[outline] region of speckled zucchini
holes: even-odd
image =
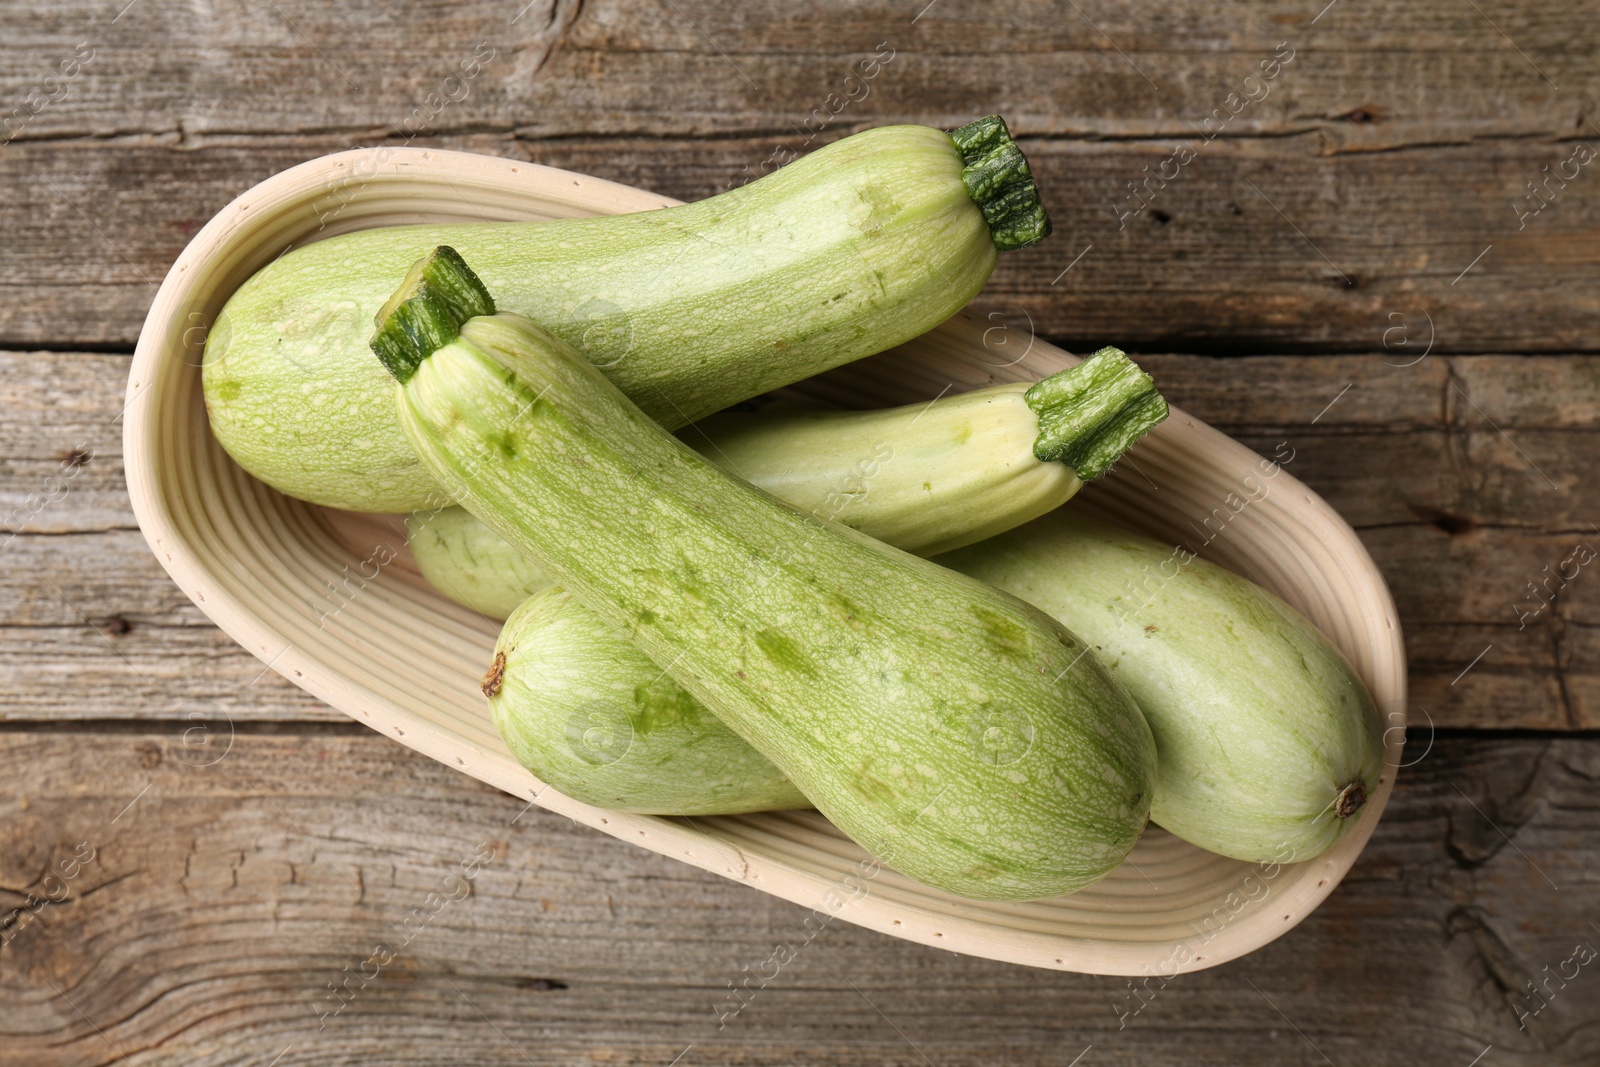
[[[996,589],[791,507],[719,470],[662,429],[562,340],[518,315],[492,313],[492,300],[456,257],[442,250],[419,264],[391,300],[372,347],[397,380],[399,421],[418,456],[457,499],[555,578],[776,766],[842,830],[903,872],[937,888],[978,899],[1025,900],[1073,892],[1120,864],[1147,820],[1155,746],[1139,709],[1080,640],[1046,614]]]
[[[565,795],[592,805],[621,810],[688,816],[811,807],[811,802],[780,770],[719,720],[669,674],[656,666],[620,631],[613,629],[562,589],[551,587],[524,600],[507,622],[498,643],[495,661],[483,683],[495,726],[518,761]]]
[[[1149,378],[1114,348],[1033,386],[1007,385],[891,411],[716,415],[685,436],[709,460],[820,518],[831,517],[889,543],[924,555],[988,536],[1051,510],[1077,491],[1082,476],[1097,477],[1167,410]],[[540,569],[463,509],[451,508],[415,521],[410,544],[424,574],[447,596],[487,614],[510,617],[502,632],[487,692],[496,726],[521,764],[574,799],[619,810],[694,816],[810,805],[790,782],[631,644],[565,593],[549,587]]]
[[[1050,232],[1026,162],[999,119],[990,117],[949,134],[920,125],[872,129],[828,145],[755,182],[694,204],[633,214],[559,221],[390,227],[343,234],[292,250],[255,274],[234,293],[207,334],[202,382],[213,431],[228,452],[251,474],[292,496],[356,511],[403,512],[449,503],[401,433],[382,371],[365,350],[374,314],[413,261],[438,244],[451,244],[467,255],[506,309],[530,315],[581,352],[659,423],[678,427],[734,403],[909,340],[953,315],[983,287],[1001,251],[1028,245]]]

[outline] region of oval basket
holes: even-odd
[[[1026,965],[1104,974],[1177,973],[1234,959],[1280,936],[1311,912],[1335,887],[1368,839],[1391,791],[1403,731],[1388,731],[1385,775],[1360,823],[1330,851],[1310,862],[1264,867],[1215,856],[1151,827],[1128,861],[1104,880],[1070,897],[1018,904],[973,902],[943,894],[882,868],[814,811],[689,819],[628,815],[586,806],[549,789],[514,761],[493,728],[477,682],[491,655],[498,624],[450,604],[415,575],[396,520],[330,511],[281,495],[238,469],[209,432],[199,378],[205,329],[237,285],[289,247],[353,229],[402,223],[547,219],[655,209],[676,201],[593,178],[517,161],[424,149],[384,148],[333,154],[290,169],[247,191],[203,228],[169,271],[146,320],[132,365],[123,435],[132,508],[152,549],[174,580],[221,628],[287,678],[358,721],[467,774],[619,838],[852,923],[939,948]],[[1175,543],[1214,531],[1202,554],[1274,590],[1324,629],[1365,680],[1391,726],[1404,723],[1405,654],[1394,606],[1379,572],[1348,525],[1321,499],[1283,471],[1267,481],[1257,454],[1176,409],[1115,471],[1081,495],[1079,504]],[[1074,362],[1067,353],[1035,340],[1024,356],[984,343],[991,323],[960,316],[920,339],[799,386],[803,392],[846,406],[893,406],[1000,381],[1036,379]]]

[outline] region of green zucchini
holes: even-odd
[[[715,415],[686,437],[709,460],[819,518],[831,518],[899,547],[925,555],[987,537],[1054,508],[1078,491],[1082,477],[1097,477],[1167,411],[1151,380],[1120,352],[1109,348],[1035,386],[1006,385],[890,411]],[[796,787],[631,644],[558,588],[530,597],[551,584],[533,563],[461,507],[413,517],[411,548],[426,578],[459,603],[508,620],[486,688],[497,729],[521,764],[574,799],[613,809],[694,816],[810,805]]]
[[[1159,764],[1151,819],[1184,839],[1220,854],[1255,862],[1311,859],[1353,827],[1381,772],[1381,725],[1369,694],[1338,652],[1303,616],[1255,584],[1190,554],[1066,508],[938,561],[1044,608],[1091,644],[1137,700],[1155,734]],[[678,687],[668,686],[653,662],[620,634],[555,589],[534,596],[508,620],[497,645],[491,715],[514,752],[553,769],[556,788],[582,799],[632,811],[694,814],[752,810],[788,782],[777,768],[740,749],[737,736]],[[603,715],[625,737],[623,723],[659,716],[658,708],[672,708],[678,731],[597,767],[563,731],[581,715]],[[693,795],[699,767],[712,753],[721,765],[740,768],[744,786],[719,777],[714,794]],[[567,663],[582,663],[582,676],[564,671]]]
[[[923,126],[880,127],[838,141],[756,181],[698,203],[634,214],[549,222],[390,227],[343,234],[293,250],[255,274],[233,294],[207,334],[202,384],[213,431],[228,453],[249,473],[292,496],[352,510],[398,512],[439,507],[448,501],[402,434],[382,371],[365,350],[373,315],[414,260],[440,243],[466,253],[507,309],[532,316],[585,355],[659,423],[679,427],[741,400],[901,343],[941,323],[978,293],[995,265],[997,252],[1028,245],[1050,232],[1026,162],[999,119],[992,116],[949,134]]]
[[[992,536],[1061,506],[1087,481],[1101,476],[1140,436],[1166,416],[1167,406],[1147,375],[1115,348],[1104,348],[1081,363],[1034,384],[1007,384],[895,409],[872,411],[811,411],[783,414],[729,412],[703,420],[683,439],[712,462],[820,518],[831,519],[918,555],[935,555]],[[411,517],[411,546],[422,573],[449,597],[485,614],[504,619],[530,594],[550,584],[538,568],[461,508]]]
[[[504,619],[532,594],[551,585],[537,566],[464,508],[452,506],[433,511],[411,512],[406,518],[408,544],[421,574],[436,589],[455,602],[490,617]]]
[[[483,682],[496,728],[518,760],[564,794],[594,806],[685,816],[812,807],[811,802],[782,772],[712,714],[668,674],[653,664],[626,636],[602,622],[564,590],[552,587],[525,599],[509,621],[498,646],[501,652]],[[642,807],[636,798],[643,789],[650,801]],[[637,666],[637,670],[617,670],[619,662]]]
[[[1272,593],[1188,552],[1064,509],[1000,537],[941,557],[940,562],[1023,598],[1062,621],[1087,640],[1138,701],[1156,737],[1159,767],[1152,819],[1169,831],[1212,852],[1254,862],[1311,858],[1327,850],[1355,823],[1382,772],[1382,724],[1372,697],[1345,659],[1314,625]]]
[[[908,875],[943,890],[977,899],[1022,900],[1068,893],[1103,877],[1131,850],[1148,817],[1155,746],[1139,709],[1080,640],[1050,617],[1008,594],[791,507],[717,469],[661,428],[561,339],[516,314],[493,314],[493,301],[457,256],[442,248],[419,264],[387,305],[372,347],[398,381],[398,418],[415,451],[447,490],[613,627],[625,633],[673,679],[773,763],[843,831]]]

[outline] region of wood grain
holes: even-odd
[[[1318,129],[1332,144],[1366,148],[1498,136],[1572,136],[1599,84],[1589,8],[1571,1],[1482,15],[1470,6],[1428,0],[1373,18],[1368,11],[1234,0],[1204,6],[1161,0],[1131,8],[1101,3],[1070,7],[1034,0],[987,6],[870,2],[811,4],[536,0],[526,5],[483,0],[443,5],[401,0],[377,15],[290,0],[257,7],[138,7],[114,22],[97,6],[11,0],[3,7],[18,30],[0,64],[0,99],[24,100],[64,58],[92,54],[62,92],[18,131],[21,139],[145,133],[279,135],[312,130],[401,130],[431,92],[451,102],[426,118],[429,133],[490,129],[548,138],[593,135],[690,137],[783,132],[829,117],[831,125],[910,121],[958,125],[979,106],[1002,110],[1028,135],[1171,137],[1216,109],[1285,41],[1294,52],[1265,97],[1228,125],[1229,137]],[[862,90],[844,83],[858,59],[889,55]],[[838,117],[827,114],[829,92],[857,97]]]
[[[221,719],[346,721],[343,717],[290,684],[225,636],[170,582],[138,531],[131,512],[121,462],[121,414],[129,358],[117,354],[0,353],[0,469],[0,720],[106,719],[159,717],[204,722]]]
[[[1057,229],[1051,240],[1004,258],[979,304],[1066,343],[1229,354],[1294,351],[1381,351],[1398,315],[1410,315],[1419,331],[1427,315],[1436,352],[1594,352],[1600,285],[1600,183],[1583,172],[1538,216],[1523,220],[1512,205],[1527,181],[1572,155],[1574,143],[1509,139],[1378,152],[1332,152],[1320,135],[1308,132],[1269,138],[1221,139],[1208,144],[1140,211],[1124,185],[1173,156],[1172,141],[1023,138]],[[265,139],[232,135],[190,147],[171,135],[13,143],[0,152],[0,184],[13,191],[0,206],[0,222],[10,237],[0,256],[0,345],[131,346],[160,278],[191,235],[232,198],[271,174],[318,155],[380,141],[382,130]],[[435,137],[413,142],[534,160],[697,200],[760,173],[783,135],[695,140],[655,137],[531,139],[511,132]]]
[[[801,909],[594,833],[513,799],[356,728],[306,737],[237,735],[221,760],[170,732],[0,734],[8,778],[0,797],[0,899],[27,912],[26,893],[63,899],[9,925],[0,955],[0,1064],[231,1063],[344,1064],[380,1058],[411,1063],[680,1063],[1065,1064],[1092,1044],[1084,1063],[1133,1064],[1466,1064],[1492,1042],[1496,1064],[1580,1064],[1600,1056],[1600,977],[1589,964],[1519,1030],[1517,993],[1569,959],[1576,943],[1600,944],[1585,858],[1600,847],[1600,740],[1440,740],[1406,773],[1375,837],[1345,883],[1313,917],[1258,954],[1216,970],[1142,983],[1037,971],[954,956],[832,922],[807,941]],[[718,1028],[729,984],[761,970],[776,945],[792,945],[796,957]],[[338,1012],[327,987],[363,970]],[[72,879],[63,877],[81,843],[95,852]],[[474,855],[490,855],[471,879],[449,877]],[[368,964],[381,944],[394,958]]]
[[[1600,389],[1600,357],[1431,357],[1409,368],[1387,353],[1369,356],[1224,358],[1169,355],[1140,356],[1170,400],[1268,455],[1283,441],[1295,450],[1289,468],[1357,526],[1395,593],[1409,646],[1412,706],[1443,727],[1600,729],[1600,573],[1583,566],[1566,585],[1550,577],[1581,543],[1600,551],[1600,415],[1591,399]],[[223,637],[168,579],[134,527],[122,483],[117,423],[126,357],[96,354],[0,353],[0,399],[10,413],[0,468],[0,515],[18,513],[0,528],[0,562],[0,720],[178,718],[219,706],[241,719],[338,719]],[[62,458],[88,439],[95,456],[62,482]],[[59,481],[66,492],[33,511],[34,503]]]

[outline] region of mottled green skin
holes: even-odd
[[[526,320],[503,314],[467,321],[458,340],[430,356],[400,393],[399,418],[413,447],[448,491],[651,658],[790,778],[839,828],[913,878],[976,899],[1023,900],[1069,893],[1109,873],[1133,846],[1148,816],[1154,745],[1137,706],[1077,638],[1048,616],[1005,593],[788,506],[722,472],[660,428],[563,343]]]
[[[506,655],[503,686],[490,702],[497,726],[519,762],[569,796],[600,807],[657,814],[723,814],[811,805],[782,773],[664,673],[630,641],[564,593],[552,590],[542,570],[464,509],[455,506],[411,521],[411,547],[425,577],[449,597],[485,614],[508,619],[496,650]],[[1068,466],[1033,458],[1037,419],[1022,397],[1028,386],[1017,383],[885,411],[718,414],[702,421],[682,438],[710,461],[815,515],[832,518],[888,543],[922,554],[980,539],[1050,510],[1075,493],[1081,484]],[[585,738],[590,722],[609,742],[602,751]]]
[[[1323,852],[1361,819],[1362,810],[1345,819],[1335,815],[1335,801],[1343,787],[1359,781],[1369,796],[1377,791],[1382,767],[1382,725],[1371,696],[1338,651],[1308,620],[1268,591],[1216,565],[1065,508],[993,540],[941,557],[940,562],[1013,593],[1059,618],[1090,643],[1138,701],[1155,735],[1160,762],[1152,820],[1184,839],[1220,854],[1251,861],[1308,859]]]
[[[1337,818],[1332,805],[1343,786],[1358,780],[1373,793],[1381,771],[1381,724],[1365,689],[1333,646],[1308,621],[1268,592],[1236,575],[1198,559],[1175,568],[1172,547],[1064,509],[984,543],[944,556],[939,561],[1010,592],[1048,611],[1094,645],[1112,673],[1128,687],[1153,727],[1159,759],[1152,819],[1182,838],[1216,852],[1257,863],[1309,859],[1323,852],[1363,817]],[[784,779],[778,768],[739,753],[733,732],[710,715],[692,717],[673,739],[684,747],[676,757],[658,745],[628,786],[636,810],[650,810],[654,796],[680,797],[696,780],[677,771],[697,760],[700,746],[748,769],[743,791],[722,786],[716,810],[745,810],[745,798],[766,795]],[[520,669],[533,674],[572,661],[585,662],[589,683],[627,688],[657,676],[660,668],[589,614],[525,647]],[[536,702],[520,697],[500,703],[501,716],[527,716]],[[526,642],[540,622],[525,617],[515,629]],[[635,767],[624,760],[610,769],[614,781]]]
[[[710,417],[683,434],[684,441],[716,465],[821,518],[832,519],[906,551],[926,556],[978,541],[1053,510],[1075,494],[1082,485],[1068,465],[1036,460],[1032,451],[1039,421],[1022,397],[1028,387],[1019,383],[970,392],[938,401],[879,411],[814,411],[779,414],[729,413]],[[462,508],[448,508],[413,525],[412,550],[425,576],[451,599],[490,616],[504,618],[527,596],[551,584],[539,569]]]
[[[484,281],[500,309],[529,314],[578,349],[658,422],[674,428],[742,400],[903,342],[946,320],[978,293],[995,265],[997,252],[986,222],[962,181],[963,159],[946,133],[920,125],[872,129],[820,149],[757,181],[698,203],[636,214],[553,222],[394,227],[348,233],[293,250],[255,274],[231,297],[208,334],[202,378],[212,429],[227,451],[251,474],[285,492],[314,502],[361,511],[402,512],[449,502],[411,451],[395,417],[389,379],[368,348],[375,315],[417,258],[440,244],[454,246]]]
[[[495,649],[504,658],[499,687],[489,701],[494,724],[520,763],[570,798],[615,810],[674,815],[725,814],[812,806],[800,790],[618,631],[613,630],[563,590],[551,588],[528,598],[509,618]]]

